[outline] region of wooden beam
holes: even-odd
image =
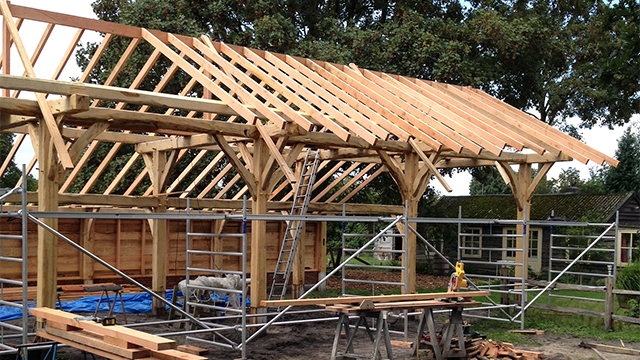
[[[52,141],[58,153],[60,161],[65,169],[70,169],[74,167],[73,163],[68,153],[63,139],[58,127],[58,124],[52,113],[51,109],[47,103],[43,93],[35,93],[36,98],[41,109],[44,122],[50,133]],[[10,10],[6,1],[0,1],[0,10],[4,18],[4,22],[10,32],[17,50],[26,72],[30,77],[35,78],[36,76],[29,58],[27,54]]]
[[[10,74],[10,60],[12,41],[8,24],[4,20],[2,23],[3,28],[2,35],[2,55],[0,59],[0,63],[2,66],[2,74],[6,75]],[[9,89],[2,89],[2,97],[8,97],[11,95]]]
[[[355,162],[350,167],[343,171],[341,175],[336,178],[334,178],[332,182],[324,187],[324,189],[314,197],[312,199],[313,202],[320,201],[323,197],[343,180],[359,167],[362,164]],[[322,181],[315,183],[319,186],[324,179],[328,178],[326,176],[321,179]],[[327,174],[331,176],[335,176],[335,173]]]
[[[141,29],[143,38],[147,41],[173,62],[178,65],[181,69],[194,78],[203,86],[214,94],[238,114],[251,123],[255,118],[255,114],[250,111],[241,104],[227,92],[220,87],[216,85],[206,76],[184,59],[172,50],[151,32],[145,29]],[[187,55],[195,61],[202,58],[191,49],[185,46],[180,46],[181,50],[187,52]],[[203,68],[213,74],[220,74],[219,70],[210,64],[203,61]],[[169,33],[168,37],[172,42],[173,45],[179,44],[184,44],[179,38]]]
[[[333,304],[359,304],[363,301],[368,300],[374,303],[399,302],[402,301],[421,301],[445,298],[448,299],[454,299],[458,297],[470,298],[475,297],[489,296],[491,292],[485,291],[474,291],[472,292],[429,293],[411,294],[400,294],[376,296],[335,297],[331,298],[301,299],[277,300],[261,301],[260,306],[264,307],[299,306],[328,305]]]
[[[280,150],[273,141],[265,127],[260,122],[256,122],[256,126],[269,151],[282,170],[289,183],[294,184],[298,181],[297,180],[293,172],[280,152]],[[266,186],[268,186],[270,179],[265,179]]]
[[[325,203],[331,203],[341,195],[356,182],[360,179],[378,164],[369,164],[363,169],[355,176],[345,184],[337,191],[333,194],[332,194],[330,198],[325,201]]]
[[[472,122],[466,121],[454,113],[408,88],[385,74],[381,77],[377,76],[367,69],[362,70],[364,77],[372,81],[404,101],[418,109],[424,113],[420,120],[430,117],[432,117],[442,122],[467,139],[481,146],[486,150],[499,156],[506,145],[506,143],[492,134],[483,129]]]
[[[345,203],[354,196],[361,190],[365,187],[373,180],[378,176],[385,171],[385,168],[386,167],[382,166],[372,174],[357,187],[348,194],[342,199],[338,202],[341,204]]]
[[[406,183],[403,171],[394,163],[389,155],[384,151],[379,150],[378,153],[380,157],[382,162],[388,170],[396,182],[399,188],[401,194],[409,194],[409,185]]]
[[[445,189],[447,191],[451,193],[452,189],[446,181],[441,175],[435,166],[422,150],[419,147],[413,139],[410,139],[409,142],[414,149],[417,154],[422,160],[424,163],[431,171]]]
[[[31,64],[35,66],[35,65],[41,54],[44,47],[52,32],[55,25],[53,24],[47,24],[45,29],[30,59]],[[14,91],[11,97],[17,98],[21,91]],[[27,75],[26,70],[23,74],[23,77]]]
[[[313,102],[314,105],[321,109],[343,126],[356,134],[366,140],[375,137],[385,140],[389,139],[391,135],[388,131],[382,128],[377,124],[356,111],[340,99],[336,99],[336,95],[329,92],[321,86],[317,85],[307,77],[300,74],[294,69],[278,57],[267,51],[261,52],[263,58],[273,64],[273,67],[279,70],[281,74],[272,73],[272,76],[277,77],[291,88],[295,90],[298,96],[302,96],[309,102]]]
[[[217,142],[221,149],[225,154],[245,183],[249,188],[252,195],[256,194],[255,182],[255,178],[253,174],[242,164],[236,154],[231,148],[224,137],[225,136],[219,135],[214,135]]]
[[[545,179],[548,172],[553,165],[553,163],[545,163],[539,170],[536,176],[526,190],[525,197],[526,195],[527,202],[530,202],[537,188],[543,179]]]
[[[273,77],[275,73],[283,74],[254,51],[248,48],[241,48],[241,56],[237,56],[233,58],[246,68],[253,69],[252,73],[292,102],[318,123],[330,130],[341,139],[347,142],[351,136],[349,132],[339,124],[333,121],[322,112],[318,111],[312,104],[306,101],[296,101],[300,96],[289,89],[287,83],[280,83],[278,80],[285,82],[286,77],[276,80]],[[363,141],[369,142],[363,139]]]
[[[58,211],[58,179],[57,158],[49,128],[42,125],[38,130],[38,155],[39,169],[38,192],[38,211]],[[57,289],[57,257],[50,254],[57,254],[58,248],[58,241],[57,237],[42,227],[38,227],[37,268],[37,306],[55,308]],[[42,222],[54,229],[58,229],[58,219],[42,219]],[[6,8],[6,3],[2,1],[0,5]]]
[[[269,171],[264,173],[265,179],[270,179],[268,186],[268,191],[270,194],[283,176],[283,170],[279,168],[277,169],[273,169],[276,167],[272,167],[273,172]],[[298,143],[293,146],[290,149],[285,160],[289,166],[293,165],[304,147],[304,143]],[[280,138],[277,144],[278,148],[284,147],[288,139],[289,138]],[[282,139],[282,144],[279,143]]]
[[[226,74],[227,82],[231,82],[235,85],[232,77],[238,79],[240,83],[247,87],[251,87],[253,91],[251,94],[242,87],[233,90],[243,100],[245,104],[253,104],[258,111],[279,127],[284,128],[286,124],[286,120],[272,110],[279,107],[290,118],[306,130],[311,130],[313,124],[296,112],[288,105],[282,106],[282,101],[278,99],[276,94],[273,94],[250,78],[250,76],[236,67],[230,62],[220,56],[217,50],[211,41],[206,35],[201,35],[202,42],[198,41],[194,42],[196,48],[213,59],[221,68]],[[266,102],[264,104],[254,96],[261,96]],[[269,107],[271,104],[274,108]]]
[[[86,130],[71,146],[69,150],[69,154],[73,162],[76,163],[82,154],[86,147],[109,127],[109,123],[105,121],[95,123]]]
[[[508,163],[502,162],[496,162],[496,166],[499,166],[506,175],[509,180],[508,185],[511,187],[516,203],[518,209],[522,209],[523,205],[521,201],[521,194],[518,192],[521,190],[518,185],[519,180],[519,174],[516,174],[514,170],[510,166]],[[502,176],[502,171],[501,174]]]
[[[92,98],[96,98],[106,101],[118,102],[164,108],[186,109],[199,111],[203,111],[226,115],[237,115],[235,111],[221,101],[181,96],[163,93],[101,85],[29,78],[9,75],[0,75],[0,86],[4,89],[15,89],[67,96],[74,94],[82,95]],[[254,108],[245,106],[244,107],[254,112]]]
[[[354,98],[351,93],[340,88],[332,81],[328,81],[320,76],[317,72],[313,71],[295,58],[291,56],[274,53],[269,53],[269,57],[276,57],[302,74],[316,83],[321,84],[328,84],[330,90],[324,90],[325,94],[331,95],[333,91],[339,93],[343,96],[338,96],[339,100],[345,102],[349,107],[358,111],[372,120],[381,127],[397,136],[401,141],[405,141],[410,137],[409,133],[405,131],[385,118],[375,111],[370,108],[370,104],[363,103]],[[345,88],[350,91],[350,85]]]

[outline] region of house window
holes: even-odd
[[[503,248],[510,249],[517,249],[517,236],[507,236],[503,238]],[[515,260],[516,255],[516,251],[503,251],[503,260]],[[517,233],[516,228],[503,228],[503,234],[510,235],[516,235]]]
[[[539,229],[530,229],[529,234],[529,258],[532,259],[537,259],[539,256],[539,252],[541,237],[541,230]]]
[[[463,248],[463,257],[481,257],[482,237],[482,228],[469,228],[467,231],[467,235],[464,235],[462,239]]]
[[[618,254],[618,265],[623,266],[627,265],[633,261],[632,255],[634,247],[637,245],[638,237],[639,236],[638,231],[619,231],[618,244],[619,251]]]
[[[538,259],[539,255],[541,242],[542,230],[538,228],[531,228],[529,231],[529,244],[528,249],[529,255],[529,259]],[[517,249],[517,242],[518,236],[504,236],[503,239],[503,248],[510,249]],[[515,260],[516,255],[516,251],[503,251],[503,260]],[[503,234],[510,235],[518,235],[516,228],[503,228]]]

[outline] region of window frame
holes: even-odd
[[[639,235],[639,230],[618,230],[617,247],[618,247],[617,256],[616,262],[618,267],[623,267],[627,266],[634,261],[633,256],[634,242],[638,240]],[[629,236],[630,244],[626,244],[623,248],[622,243],[622,237],[627,234],[631,236]],[[628,255],[628,261],[622,262],[622,256],[624,250]]]
[[[482,237],[483,231],[482,227],[470,227],[464,232],[467,234],[474,234],[472,235],[463,235],[461,241],[462,247],[475,248],[477,247],[473,245],[473,238],[478,237],[477,243],[478,242],[477,250],[471,249],[462,249],[462,257],[469,258],[482,258]],[[477,235],[471,231],[478,231]],[[477,251],[477,254],[473,254],[474,251]],[[472,242],[467,243],[468,239]]]
[[[528,259],[533,259],[539,260],[541,256],[543,236],[543,229],[540,227],[529,227],[528,231],[529,239],[529,243],[527,248],[528,252]],[[536,249],[538,253],[536,257],[534,258],[531,255],[532,250],[531,241],[531,232],[536,230],[539,234],[537,238],[538,245]],[[502,231],[503,235],[512,235],[507,233],[510,231],[514,231],[513,235],[518,235],[521,237],[522,235],[518,233],[516,227],[503,227]],[[508,238],[513,238],[516,242],[518,237],[502,236],[503,240],[502,245],[503,248],[508,248],[507,244]],[[515,261],[515,256],[511,257],[507,256],[507,250],[504,250],[502,259],[509,261]]]

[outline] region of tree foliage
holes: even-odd
[[[0,188],[14,188],[17,183],[20,179],[22,175],[21,169],[17,166],[13,160],[12,160],[5,172],[4,176],[0,177]],[[4,162],[12,148],[14,135],[9,133],[4,133],[0,132],[0,165]],[[30,175],[27,178],[27,191],[33,191],[37,190],[37,180]]]
[[[205,34],[217,41],[345,64],[352,62],[366,68],[425,79],[478,87],[520,109],[528,111],[541,120],[579,137],[579,130],[566,122],[571,116],[581,117],[580,126],[612,126],[625,123],[638,111],[638,5],[632,0],[625,0],[609,6],[600,0],[558,1],[499,1],[476,0],[469,2],[450,0],[431,1],[339,0],[314,1],[282,0],[96,0],[92,5],[99,19],[194,36]],[[129,43],[128,39],[116,36],[91,74],[90,81],[103,84]],[[129,86],[154,49],[143,40],[114,83],[119,86]],[[139,87],[151,91],[164,75],[171,62],[162,55]],[[191,78],[179,69],[163,91],[170,93],[179,93]],[[85,69],[98,44],[83,44],[76,61]],[[202,86],[196,85],[190,95],[202,95]],[[106,188],[105,184],[97,183],[96,189]],[[128,155],[120,151],[123,163]],[[114,175],[101,178],[103,183]],[[93,155],[97,162],[101,155]]]
[[[619,163],[618,167],[610,167],[606,172],[604,177],[605,189],[609,192],[617,192],[640,191],[640,140],[638,132],[630,127],[628,127],[618,142],[618,148],[616,151],[615,156]]]

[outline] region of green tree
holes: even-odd
[[[613,13],[616,6],[610,7],[598,0],[566,1],[492,1],[478,0],[472,2],[474,9],[470,14],[468,22],[476,29],[470,35],[481,49],[480,67],[484,69],[486,78],[480,85],[485,90],[519,108],[530,112],[541,120],[578,137],[578,130],[565,121],[576,115],[581,119],[580,127],[590,127],[596,125],[612,126],[626,123],[639,108],[631,106],[638,97],[638,67],[636,63],[632,74],[624,74],[610,59],[616,51],[626,47],[621,42],[623,36],[615,30],[619,16]],[[623,91],[609,91],[614,75],[623,75],[625,85],[632,85]],[[637,59],[638,49],[629,46],[626,52]],[[633,22],[628,20],[629,27],[633,27]]]
[[[469,191],[470,195],[501,194],[511,194],[512,192],[510,187],[505,182],[496,167],[488,167],[483,167],[473,168],[470,170],[472,177],[469,187]]]
[[[22,175],[21,169],[17,166],[13,160],[12,160],[4,174],[0,179],[0,188],[14,188],[17,183],[20,179]],[[13,139],[14,135],[10,133],[4,133],[0,132],[0,159],[2,159],[1,165],[7,157],[13,145]],[[27,191],[33,191],[37,190],[37,180],[30,175],[27,178]]]
[[[92,4],[99,19],[196,36],[204,33],[217,41],[345,64],[352,62],[366,68],[420,78],[478,87],[520,109],[531,112],[535,117],[579,137],[578,130],[565,121],[572,116],[579,116],[583,127],[600,125],[610,126],[626,123],[638,110],[637,21],[637,7],[633,0],[607,5],[599,0],[561,1],[499,1],[476,0],[469,2],[447,0],[435,2],[368,0],[332,0],[316,2],[297,0],[253,0],[247,1],[219,0],[97,0]],[[90,81],[103,83],[129,43],[127,38],[115,37],[93,72]],[[128,87],[152,51],[151,45],[142,41],[114,83]],[[169,65],[168,59],[161,57],[139,88],[150,90],[160,81]],[[166,93],[179,93],[190,78],[179,70],[165,88]],[[97,44],[84,44],[76,61],[84,69],[97,48]],[[195,86],[192,95],[202,95],[202,86]],[[616,51],[624,56],[611,57]],[[621,87],[611,87],[617,80]],[[96,183],[96,189],[106,187]]]
[[[615,154],[616,159],[620,161],[618,166],[609,168],[604,177],[604,183],[606,191],[611,192],[615,192],[640,191],[640,140],[638,132],[630,128],[626,129],[622,136],[618,142],[618,148]]]

